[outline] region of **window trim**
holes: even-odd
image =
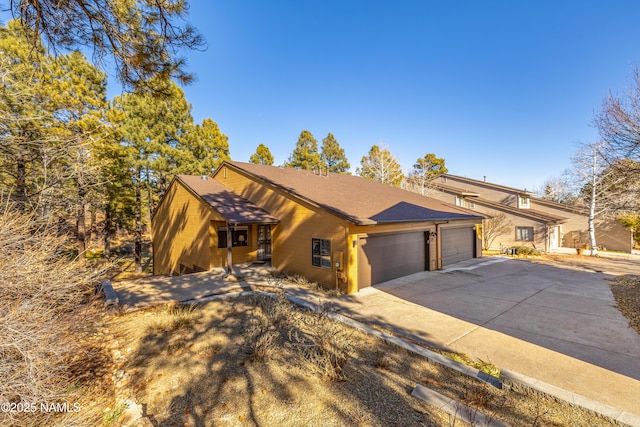
[[[245,247],[249,246],[250,236],[250,226],[238,226],[232,227],[234,234],[234,238],[232,242],[232,247]],[[218,236],[218,249],[228,248],[227,247],[228,230],[226,226],[219,226],[217,230]],[[220,237],[224,234],[224,240]]]
[[[530,206],[530,197],[527,195],[519,194],[518,197],[518,207],[524,209],[529,208]]]
[[[533,242],[535,238],[535,230],[533,226],[516,226],[515,229],[515,240],[521,242]],[[522,239],[521,236],[521,230],[531,230],[530,233],[530,239]],[[529,232],[527,232],[527,235],[529,235]]]
[[[331,239],[312,238],[312,266],[328,269],[332,269],[331,252]]]

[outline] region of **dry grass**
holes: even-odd
[[[607,421],[565,404],[513,391],[499,390],[442,367],[414,354],[382,342],[330,320],[322,314],[299,309],[282,297],[251,296],[210,302],[188,312],[188,327],[179,327],[171,319],[177,312],[162,308],[113,317],[110,323],[123,354],[121,368],[130,378],[120,390],[120,401],[130,396],[139,404],[145,416],[133,425],[193,426],[216,425],[297,426],[301,425],[344,426],[437,426],[462,425],[438,410],[409,395],[418,382],[458,400],[471,408],[516,426],[611,425]],[[318,352],[337,355],[338,364],[325,365],[305,350],[311,348]],[[340,375],[325,375],[332,370]]]

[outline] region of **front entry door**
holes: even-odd
[[[258,254],[257,256],[259,261],[271,261],[271,225],[258,225]]]
[[[559,237],[558,227],[551,227],[549,230],[549,246],[548,251],[551,252],[557,249],[558,247],[558,235]]]

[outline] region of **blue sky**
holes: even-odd
[[[640,2],[634,1],[326,1],[192,0],[188,19],[206,38],[208,50],[187,52],[188,64],[199,80],[184,89],[196,121],[211,117],[229,138],[232,159],[245,162],[260,143],[267,145],[280,165],[289,157],[302,130],[310,130],[319,142],[330,132],[336,135],[354,170],[373,144],[385,143],[407,173],[416,159],[430,152],[445,158],[450,173],[507,185],[532,190],[570,166],[570,158],[580,143],[594,142],[598,135],[591,123],[608,91],[621,92],[634,65],[640,62]]]

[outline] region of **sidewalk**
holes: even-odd
[[[604,405],[599,408],[599,412],[630,425],[640,427],[640,381],[511,336],[411,302],[375,288],[367,288],[355,294],[331,298],[307,288],[284,281],[278,284],[289,294],[312,304],[328,306],[331,310],[366,324],[377,325],[400,336],[432,346],[436,346],[463,353],[472,358],[478,358],[490,362],[514,376],[522,375],[530,377],[530,382],[542,381],[568,401],[581,404],[581,396]],[[143,308],[151,305],[197,299],[211,295],[242,290],[272,290],[276,284],[275,280],[267,276],[268,266],[245,265],[238,267],[237,274],[243,276],[243,281],[232,281],[224,278],[224,269],[175,277],[150,277],[124,283],[114,283],[114,287],[125,310]],[[483,258],[452,267],[455,269],[464,270],[487,259]],[[448,271],[428,272],[434,276]],[[545,384],[537,384],[544,389]]]

